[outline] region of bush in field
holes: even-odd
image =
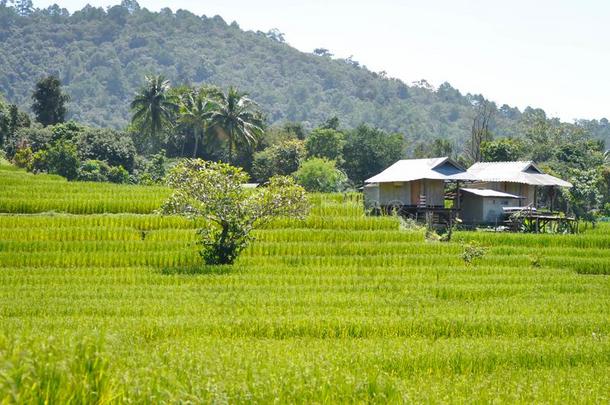
[[[486,253],[486,248],[474,242],[464,245],[463,250],[461,256],[462,259],[466,265],[470,265],[477,260],[483,257]]]
[[[95,129],[91,128],[86,130],[80,134],[78,142],[78,151],[81,159],[85,160],[89,159],[104,160],[111,166],[122,166],[129,171],[133,169],[136,150],[132,138],[123,132],[119,132],[109,129]]]
[[[294,174],[296,181],[308,191],[313,192],[337,192],[342,190],[345,186],[347,179],[344,173],[337,169],[334,161],[329,160],[322,158],[311,158],[303,163],[299,169]]]
[[[88,160],[82,164],[78,171],[78,180],[85,181],[102,182],[125,183],[129,183],[129,173],[121,166],[109,166],[106,162],[97,160]]]
[[[201,255],[207,264],[232,264],[251,239],[251,230],[278,216],[304,217],[308,211],[308,204],[304,189],[288,177],[273,177],[267,186],[250,191],[242,186],[248,181],[248,175],[241,169],[223,163],[209,162],[197,159],[183,161],[172,170],[168,177],[168,185],[174,189],[174,194],[163,204],[162,211],[167,214],[178,214],[193,218],[204,218],[211,224],[197,231],[202,247]]]
[[[18,167],[23,168],[27,168],[31,167],[32,162],[33,158],[33,152],[31,147],[24,145],[16,150],[16,152],[13,157],[13,163]]]
[[[52,140],[53,134],[49,128],[19,128],[16,132],[14,137],[10,138],[6,145],[5,149],[9,157],[13,157],[17,152],[20,149],[25,145],[29,146],[34,153],[42,149],[45,149]]]
[[[47,172],[48,170],[48,152],[45,150],[40,150],[33,154],[30,162],[28,166],[27,165],[27,170],[34,173]]]
[[[156,154],[151,157],[150,162],[147,169],[147,173],[153,183],[157,183],[161,182],[164,178],[166,174],[166,167],[167,161],[166,152],[163,148],[159,153]]]
[[[305,150],[303,142],[299,140],[289,140],[270,147],[261,152],[254,154],[253,171],[253,175],[257,181],[263,182],[276,175],[289,175],[295,172],[299,167],[302,160],[305,155]]]
[[[109,182],[123,184],[129,182],[129,173],[121,166],[111,166],[108,171],[107,177]]]
[[[65,141],[61,141],[51,146],[46,152],[46,160],[47,172],[60,175],[71,181],[77,177],[80,164],[76,150],[76,147],[71,143]]]

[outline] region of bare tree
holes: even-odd
[[[471,136],[465,147],[465,153],[466,157],[474,162],[481,162],[481,145],[483,142],[491,140],[491,134],[489,127],[495,111],[495,106],[487,100],[483,100],[477,103],[471,130]]]

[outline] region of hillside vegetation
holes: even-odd
[[[347,126],[354,127],[364,122],[391,132],[399,132],[411,140],[445,138],[462,142],[471,131],[474,101],[483,99],[480,95],[464,95],[446,83],[435,90],[424,81],[409,86],[402,82],[368,70],[352,59],[345,60],[300,52],[282,41],[282,36],[275,33],[245,32],[235,23],[228,24],[220,17],[197,16],[183,9],[173,13],[169,8],[156,13],[138,7],[136,1],[125,1],[122,5],[104,9],[87,6],[71,15],[56,5],[43,10],[19,9],[0,4],[0,93],[23,108],[29,108],[34,81],[52,73],[60,78],[71,98],[68,108],[69,117],[86,124],[108,127],[123,128],[129,120],[129,102],[147,74],[164,74],[174,85],[209,83],[226,88],[231,84],[247,92],[261,104],[270,123],[285,121],[305,121],[312,127],[335,115]],[[502,136],[522,134],[521,111],[504,104],[498,107],[491,126],[492,133]],[[607,141],[610,137],[608,120],[581,122],[593,135]]]
[[[165,188],[69,183],[56,176],[28,174],[3,165],[0,169],[0,187],[12,190],[0,203],[0,222],[0,403],[240,402],[387,402],[604,403],[609,401],[610,367],[610,267],[610,235],[607,225],[576,235],[533,235],[457,232],[452,243],[425,242],[423,232],[401,230],[395,217],[365,217],[360,198],[353,194],[311,195],[314,210],[306,221],[278,220],[256,233],[258,238],[231,267],[201,267],[195,240],[195,223],[182,218],[152,214],[155,204],[168,194]],[[463,242],[486,245],[488,254],[468,265],[462,260]]]

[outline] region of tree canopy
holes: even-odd
[[[195,159],[182,161],[168,175],[168,184],[174,191],[161,210],[167,214],[178,214],[193,218],[203,218],[209,223],[198,231],[202,248],[201,254],[206,264],[232,264],[251,239],[252,230],[276,217],[287,216],[294,218],[304,218],[309,208],[304,189],[296,184],[290,177],[274,177],[265,186],[251,191],[243,187],[250,177],[242,170],[224,163],[211,162]]]

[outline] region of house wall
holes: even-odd
[[[483,214],[483,200],[482,198],[469,193],[462,193],[461,208],[459,215],[463,222],[468,224],[473,223],[477,223],[482,222]]]
[[[418,205],[420,195],[412,195],[412,190],[419,190],[419,194],[426,196],[426,206],[444,206],[444,182],[441,180],[418,180],[412,182],[380,183],[378,190],[378,200],[381,205],[385,205],[391,202],[400,201],[404,205]]]
[[[379,205],[379,184],[366,184],[363,189],[364,199],[365,206],[371,208],[375,207]]]
[[[433,206],[444,207],[444,190],[445,186],[444,181],[440,180],[424,180],[424,187],[426,198],[426,204],[429,206]]]
[[[462,193],[462,203],[460,217],[464,223],[468,224],[495,223],[501,221],[504,215],[503,207],[519,207],[519,200],[510,198],[485,197],[479,196],[469,193]]]
[[[481,222],[490,223],[495,223],[501,221],[504,215],[503,207],[519,207],[519,200],[517,199],[508,198],[486,197],[482,197],[483,203],[483,217]]]
[[[409,205],[411,198],[411,187],[410,182],[401,182],[399,183],[380,183],[379,186],[378,199],[381,205],[385,205],[390,202],[399,201],[404,205]]]
[[[520,206],[534,205],[535,199],[536,186],[526,184],[510,182],[477,182],[469,187],[480,189],[489,189],[524,197],[520,202]]]

